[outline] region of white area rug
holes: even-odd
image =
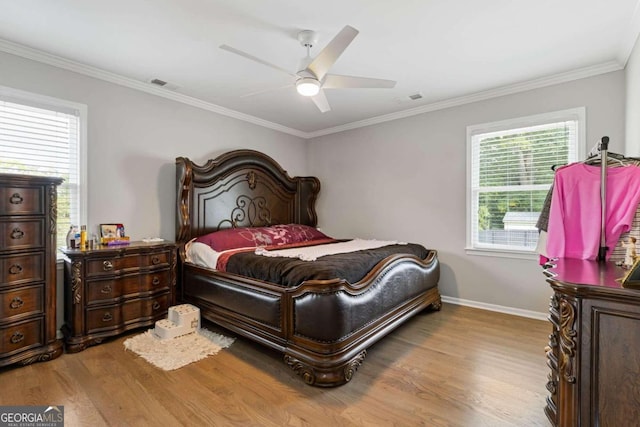
[[[229,347],[236,339],[228,337],[201,328],[196,332],[171,339],[162,340],[156,337],[151,330],[128,339],[124,341],[125,349],[132,351],[140,356],[155,366],[166,371],[174,370],[196,361],[218,353],[221,349]]]

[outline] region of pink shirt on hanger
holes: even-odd
[[[547,256],[551,258],[562,257],[584,259],[596,259],[600,245],[601,213],[600,191],[601,167],[576,163],[556,171],[549,218],[547,241]],[[631,165],[620,167],[608,167],[607,172],[606,203],[606,220],[605,224],[606,244],[609,249],[606,255],[607,260],[617,243],[621,234],[629,230],[640,200],[640,167]]]

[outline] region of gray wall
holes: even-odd
[[[547,312],[550,291],[535,260],[511,259],[465,254],[466,232],[466,126],[582,106],[586,106],[587,122],[587,152],[604,134],[611,137],[611,151],[623,151],[625,83],[623,71],[598,76],[420,115],[313,139],[308,150],[310,173],[319,177],[323,185],[319,200],[319,225],[330,235],[368,237],[414,241],[438,250],[443,267],[440,287],[444,296],[541,313]]]
[[[626,79],[626,148],[625,154],[631,156],[640,157],[640,39],[638,39],[631,54],[625,71]]]

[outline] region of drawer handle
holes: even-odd
[[[106,312],[103,316],[102,321],[104,322],[108,322],[114,319],[110,312]]]
[[[14,193],[10,198],[10,203],[13,204],[21,204],[23,201],[24,200],[19,193]]]
[[[160,303],[156,301],[155,300],[152,306],[153,310],[158,310],[160,307]]]
[[[14,297],[8,306],[12,309],[17,309],[21,308],[24,304],[24,301],[18,296],[19,297]]]
[[[109,271],[113,269],[113,267],[114,267],[112,262],[107,260],[103,262],[103,267],[104,271]]]
[[[160,278],[156,276],[154,276],[152,280],[152,285],[157,286],[159,283],[160,285]]]
[[[112,292],[112,288],[111,285],[105,285],[101,290],[100,292],[103,294],[110,294]]]
[[[19,239],[23,238],[25,233],[19,228],[14,228],[10,236],[13,239]]]
[[[161,261],[159,257],[157,256],[153,256],[152,259],[152,264],[155,265],[159,264]]]
[[[24,334],[18,331],[17,331],[13,333],[10,339],[10,342],[13,344],[17,344],[24,340]]]
[[[10,266],[9,270],[8,270],[10,274],[15,274],[13,275],[20,274],[23,270],[23,268],[18,264],[14,264]]]

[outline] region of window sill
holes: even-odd
[[[539,254],[533,251],[522,251],[512,250],[480,248],[465,248],[466,255],[484,256],[502,258],[520,259],[531,260],[539,261]]]

